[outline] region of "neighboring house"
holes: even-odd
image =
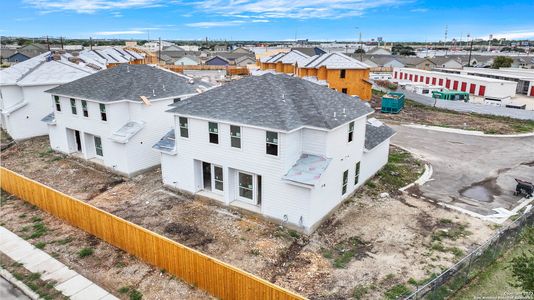
[[[45,91],[56,86],[93,74],[103,68],[92,61],[88,60],[83,61],[69,54],[63,54],[47,52],[4,69],[0,70],[0,103],[1,125],[15,140],[20,140],[47,134],[48,130],[46,124],[40,122],[41,118],[51,110],[50,97]]]
[[[205,61],[205,65],[222,66],[227,66],[231,63],[225,58],[220,56],[215,56],[210,58]]]
[[[392,53],[387,49],[379,47],[375,47],[370,49],[366,52],[366,54],[371,55],[391,55]]]
[[[316,47],[293,47],[295,48],[291,48],[291,50],[295,50],[300,52],[310,57],[312,56],[326,54],[326,50],[325,52],[323,49]]]
[[[211,198],[222,203],[254,212],[305,232],[312,232],[328,214],[352,194],[387,163],[390,137],[394,134],[392,129],[375,120],[366,120],[373,110],[357,99],[302,79],[283,74],[277,75],[268,73],[261,76],[252,76],[237,80],[175,104],[169,111],[174,114],[174,129],[170,131],[153,147],[161,153],[162,176],[163,182],[167,187]]]
[[[111,47],[93,48],[93,50],[84,50],[79,52],[79,57],[86,57],[94,60],[99,62],[107,67],[111,67],[116,66],[122,64],[144,64],[148,62],[145,59],[145,55],[122,47],[114,46],[116,47]]]
[[[276,71],[281,73],[292,74],[296,74],[296,66],[302,65],[311,57],[297,50],[292,50],[286,53],[280,53],[274,56],[270,59],[265,61],[264,63],[260,64],[260,69],[265,70],[272,69]]]
[[[404,64],[402,63],[393,56],[389,55],[363,55],[363,62],[373,68],[387,68],[404,67]],[[359,60],[361,55],[357,54],[351,54],[350,56]]]
[[[254,58],[250,56],[241,56],[235,60],[235,65],[238,66],[246,67],[248,65],[254,65],[256,62]]]
[[[346,55],[338,52],[330,53],[311,57],[301,65],[298,65],[297,76],[312,80],[320,84],[325,84],[330,88],[337,90],[339,92],[358,97],[364,100],[370,100],[371,96],[372,83],[369,80],[370,66]]]
[[[228,45],[215,45],[213,51],[218,52],[223,52],[228,51]]]
[[[404,66],[405,67],[410,68],[414,68],[424,70],[431,70],[435,68],[436,66],[434,62],[427,58],[412,57],[406,56],[395,56],[397,60],[401,62]]]
[[[197,57],[193,56],[185,56],[178,59],[174,62],[174,65],[184,65],[189,66],[194,65],[198,65],[200,64],[200,60]]]
[[[209,84],[194,80],[186,76],[149,65],[120,65],[48,90],[48,106],[53,108],[53,112],[42,119],[48,125],[51,148],[62,153],[71,154],[102,165],[118,173],[128,176],[132,176],[159,164],[159,155],[151,150],[151,146],[158,141],[161,136],[170,129],[169,124],[172,119],[164,113],[170,104],[187,98],[209,88]]]
[[[430,59],[435,65],[437,68],[456,69],[461,69],[464,67],[463,66],[460,60],[451,57],[445,56],[438,56]]]
[[[7,61],[10,63],[17,63],[28,60],[30,57],[22,53],[18,52],[16,52],[7,58]]]
[[[231,51],[232,52],[234,53],[245,54],[252,56],[254,56],[254,53],[251,51],[247,49],[242,47],[238,47]]]

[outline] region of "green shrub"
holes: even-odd
[[[92,248],[86,247],[84,248],[83,248],[78,252],[78,256],[81,258],[86,258],[84,257],[91,256],[94,252],[94,250]]]

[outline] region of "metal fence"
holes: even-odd
[[[426,283],[424,283],[416,289],[416,291],[400,298],[409,300],[416,299],[426,299],[435,300],[446,299],[462,288],[488,266],[492,263],[505,251],[516,243],[524,226],[534,224],[534,209],[532,209],[522,215],[512,223],[506,227],[501,229],[482,245],[473,250],[453,266]]]

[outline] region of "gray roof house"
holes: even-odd
[[[165,112],[172,103],[181,101],[211,88],[210,84],[158,67],[146,65],[133,65],[123,64],[47,90],[50,95],[50,106],[55,110],[41,120],[48,125],[51,148],[66,154],[73,154],[101,165],[125,176],[133,176],[159,164],[159,154],[152,150],[152,145],[158,141],[162,135],[171,129],[172,118]]]
[[[207,197],[226,205],[241,208],[279,222],[291,228],[308,233],[314,230],[329,213],[352,194],[388,162],[389,142],[395,131],[378,121],[366,118],[375,111],[358,98],[350,96],[300,78],[283,74],[277,75],[267,73],[237,80],[173,104],[168,111],[174,115],[173,131],[167,131],[152,148],[161,153],[161,165],[163,183],[170,188]]]

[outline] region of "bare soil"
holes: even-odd
[[[382,298],[384,292],[397,284],[406,284],[409,278],[424,279],[453,264],[458,258],[458,251],[465,252],[486,240],[494,229],[486,223],[418,198],[416,188],[409,194],[396,193],[399,183],[395,177],[409,178],[399,167],[412,161],[393,148],[392,153],[404,159],[392,168],[388,167],[341,207],[313,234],[306,236],[271,223],[260,217],[208,201],[181,195],[163,187],[159,168],[130,179],[125,179],[77,160],[54,153],[41,155],[48,147],[46,139],[38,138],[18,144],[2,153],[2,165],[86,201],[96,206],[149,229],[313,299],[350,299],[356,286],[364,286],[369,289],[362,299]],[[113,289],[126,285],[134,286],[150,299],[193,297],[201,295],[184,284],[169,277],[102,242],[97,243],[94,256],[81,260],[74,254],[89,242],[87,234],[74,235],[73,247],[65,249],[53,244],[50,248],[76,269],[106,287]],[[0,216],[7,227],[16,231],[22,227],[17,216],[29,209],[20,201],[13,201],[9,209],[2,209]],[[77,231],[57,220],[47,218],[54,230],[54,240],[64,226],[70,228],[66,231],[73,235]],[[464,230],[458,235],[446,234],[452,227]],[[419,175],[421,164],[413,160],[414,173]],[[119,261],[124,261],[128,267],[115,267]],[[381,192],[388,192],[389,196],[380,197]]]
[[[430,107],[408,100],[405,104],[405,108],[398,114],[391,114],[381,113],[378,107],[380,107],[380,100],[375,98],[372,104],[376,109],[376,117],[383,120],[404,123],[411,123],[434,126],[446,127],[459,129],[480,131],[490,134],[502,134],[525,133],[534,131],[534,121],[513,119],[514,118],[485,115],[457,112],[444,109]]]

